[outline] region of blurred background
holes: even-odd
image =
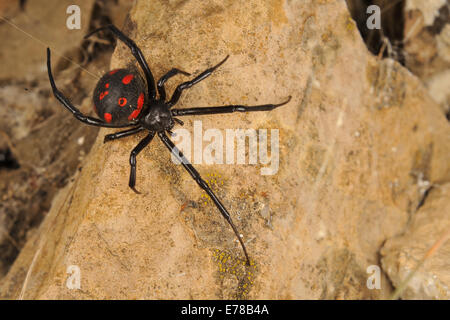
[[[55,100],[52,94],[47,74],[46,59],[46,46],[52,48],[52,62],[55,77],[59,87],[82,112],[92,112],[92,91],[101,75],[108,71],[110,58],[114,48],[114,38],[101,38],[102,34],[83,40],[88,31],[110,23],[122,27],[133,1],[127,0],[97,0],[69,1],[63,0],[35,1],[11,1],[1,0],[0,5],[0,36],[3,43],[0,50],[0,157],[0,278],[5,275],[29,236],[40,223],[49,209],[55,193],[64,186],[76,170],[81,170],[80,163],[91,147],[97,135],[98,128],[82,125]],[[66,24],[68,17],[75,12],[67,13],[67,8],[75,3],[80,9],[80,29],[69,29]]]
[[[98,129],[84,125],[74,119],[53,97],[47,75],[45,50],[48,45],[52,49],[54,74],[59,87],[82,112],[92,114],[92,92],[98,79],[109,69],[109,61],[114,48],[114,40],[99,34],[84,41],[83,36],[91,30],[110,23],[122,28],[127,18],[127,14],[134,1],[129,0],[89,0],[77,1],[55,0],[12,1],[0,0],[0,35],[2,42],[0,51],[0,279],[5,275],[29,237],[36,229],[45,216],[57,191],[67,183],[76,170],[82,170],[82,160],[89,151],[97,135]],[[370,52],[379,57],[397,60],[419,78],[429,90],[431,97],[441,105],[442,111],[450,120],[450,48],[449,1],[379,0],[347,0],[348,7]],[[367,7],[377,4],[381,10],[381,28],[370,30],[366,26],[368,16]],[[80,7],[80,29],[69,29],[66,24],[71,13],[66,12],[67,8],[74,3]]]

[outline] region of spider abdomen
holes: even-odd
[[[127,69],[115,69],[105,74],[98,82],[93,94],[94,109],[98,116],[107,123],[118,124],[124,124],[136,119],[139,117],[147,99],[146,94],[146,89],[144,81],[138,72]]]

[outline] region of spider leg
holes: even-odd
[[[104,138],[104,143],[105,143],[112,140],[118,139],[132,135],[133,135],[143,130],[145,130],[145,128],[141,127],[137,127],[127,130],[118,132],[111,134],[107,134]]]
[[[157,88],[159,95],[160,100],[165,101],[166,95],[165,89],[164,85],[167,80],[174,76],[178,74],[182,74],[188,76],[192,75],[191,74],[187,72],[180,70],[176,68],[173,68],[170,70],[158,80],[157,84]]]
[[[173,155],[181,162],[183,166],[200,187],[208,194],[224,218],[225,218],[232,228],[240,243],[242,247],[247,261],[247,265],[250,265],[250,262],[245,245],[239,234],[239,233],[232,220],[230,214],[214,193],[207,183],[203,180],[198,172],[173,143],[164,132],[158,132],[159,137]]]
[[[86,116],[79,111],[76,107],[72,105],[70,101],[57,89],[52,73],[51,68],[51,55],[50,50],[51,49],[47,48],[47,64],[48,74],[54,96],[59,102],[75,116],[75,118],[84,123],[89,125],[101,127],[116,128],[121,128],[133,126],[137,126],[137,122],[133,122],[126,124],[116,125],[118,124],[110,124],[106,123],[101,120],[88,116]]]
[[[135,193],[140,194],[140,192],[135,189],[136,179],[136,157],[152,140],[155,134],[155,132],[150,132],[146,137],[142,139],[136,147],[131,151],[130,158],[130,165],[131,167],[129,181],[129,186]]]
[[[112,33],[129,47],[133,55],[136,59],[143,70],[147,81],[148,91],[149,97],[152,101],[156,98],[156,94],[155,83],[153,76],[149,67],[141,51],[134,41],[129,38],[113,25],[108,25],[97,29],[91,32],[84,37],[85,39],[89,37],[93,34],[103,30],[107,29],[112,32]]]
[[[209,76],[228,59],[229,55],[227,55],[223,60],[216,65],[204,71],[199,75],[192,80],[182,83],[178,85],[173,94],[169,102],[168,103],[169,107],[175,105],[178,101],[181,95],[182,91],[189,88],[208,77]]]
[[[184,125],[184,122],[181,120],[177,118],[173,118],[174,122],[175,121],[182,126]]]
[[[287,100],[279,104],[270,104],[253,106],[233,105],[224,106],[208,107],[195,108],[179,109],[172,109],[172,116],[200,115],[219,114],[238,112],[268,111],[275,109],[286,104],[291,100],[291,95]]]

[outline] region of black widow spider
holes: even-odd
[[[142,53],[135,43],[112,24],[95,30],[84,37],[86,38],[102,30],[108,30],[127,45],[143,70],[147,86],[145,91],[145,82],[137,70],[133,68],[112,70],[103,76],[99,81],[93,94],[94,108],[97,114],[102,120],[84,115],[57,89],[51,72],[50,49],[47,47],[47,62],[48,74],[53,93],[57,100],[80,121],[89,125],[111,128],[118,128],[133,127],[130,129],[105,136],[104,142],[110,141],[132,135],[144,130],[149,130],[148,135],[142,139],[130,153],[130,163],[131,169],[129,181],[129,186],[134,192],[139,193],[135,188],[136,178],[136,157],[152,140],[156,133],[164,144],[181,163],[195,181],[210,197],[223,216],[227,220],[241,244],[248,266],[250,262],[246,248],[227,210],[198,172],[178,149],[165,133],[166,131],[170,133],[176,122],[183,126],[183,122],[174,116],[218,114],[237,112],[262,111],[268,111],[289,103],[291,96],[284,103],[252,106],[234,105],[211,107],[179,109],[171,109],[178,101],[183,90],[187,89],[206,78],[227,60],[228,56],[216,65],[204,71],[192,80],[184,82],[177,86],[170,100],[166,102],[165,82],[170,78],[178,74],[189,75],[189,73],[173,68],[160,78],[155,88],[154,78]],[[156,88],[160,97],[156,98]]]

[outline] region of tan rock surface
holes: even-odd
[[[413,216],[407,230],[404,235],[388,240],[381,252],[383,266],[395,286],[399,286],[415,268],[437,241],[447,236],[450,231],[450,183],[433,187],[424,205]],[[424,263],[409,282],[401,297],[405,299],[450,299],[450,241],[444,241],[433,255],[426,259]]]
[[[450,26],[449,22],[450,16],[450,5],[448,1],[444,0],[421,1],[419,0],[407,0],[405,3],[405,36],[404,45],[406,67],[420,78],[428,89],[431,97],[440,104],[445,113],[450,114]]]
[[[76,181],[60,193],[39,231],[29,242],[0,286],[0,296],[8,298],[119,298],[182,299],[219,298],[295,299],[304,298],[347,299],[388,297],[392,290],[384,274],[380,290],[366,288],[367,266],[380,264],[378,252],[385,240],[404,232],[409,215],[414,213],[423,195],[421,180],[439,183],[450,180],[450,128],[438,105],[427,95],[427,91],[411,73],[391,60],[378,61],[368,53],[344,2],[326,1],[292,2],[280,1],[263,2],[250,0],[207,3],[201,1],[163,2],[138,1],[131,13],[131,22],[125,30],[141,48],[156,78],[172,67],[198,73],[230,53],[230,59],[213,75],[185,93],[177,107],[190,107],[239,103],[252,104],[283,101],[289,94],[294,97],[288,105],[270,113],[201,116],[203,128],[271,128],[280,130],[280,168],[275,176],[262,176],[258,165],[196,165],[201,174],[209,180],[231,213],[245,240],[254,265],[248,269],[239,264],[242,253],[230,228],[185,171],[172,163],[165,148],[157,139],[138,156],[137,186],[145,195],[138,196],[128,189],[129,153],[143,135],[135,136],[103,145],[103,135],[113,130],[102,130]],[[124,66],[133,59],[121,43],[113,56],[112,67]],[[81,290],[66,288],[71,264],[80,267]],[[167,83],[170,93],[182,79],[177,77]],[[185,128],[192,132],[193,118],[185,117]]]
[[[36,1],[30,1],[25,4],[25,13],[18,14],[19,8],[15,9],[16,13],[10,15],[6,14],[8,22],[0,18],[0,39],[8,39],[8,45],[1,48],[0,57],[3,66],[0,70],[0,79],[15,79],[18,75],[26,75],[24,80],[34,80],[38,77],[41,77],[45,68],[45,47],[49,46],[54,49],[55,58],[61,55],[67,55],[66,50],[70,50],[67,44],[73,44],[73,49],[80,43],[88,28],[91,11],[94,1],[91,0],[76,2],[80,9],[80,29],[68,29],[66,26],[66,21],[69,16],[66,11],[69,6],[74,4],[72,0],[47,0],[44,6],[42,2]],[[22,63],[15,63],[20,60]],[[11,33],[15,35],[12,38]],[[0,9],[5,5],[1,5]]]

